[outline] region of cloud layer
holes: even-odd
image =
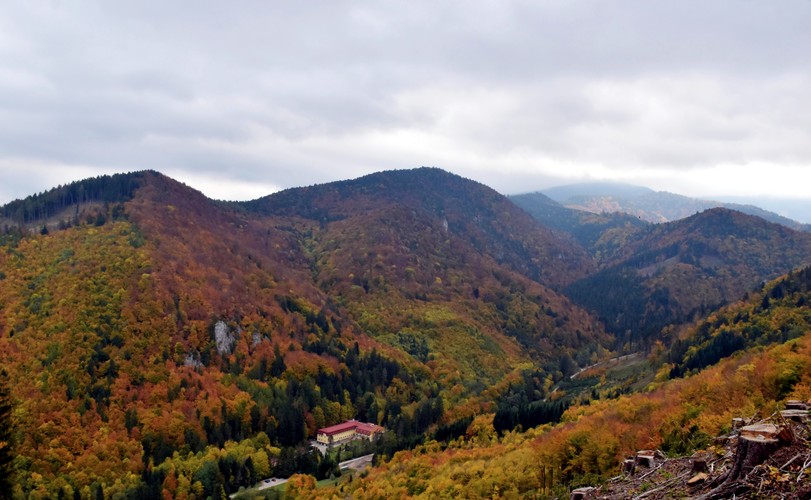
[[[138,1],[73,3],[11,0],[0,15],[0,203],[92,174],[148,168],[161,170],[217,198],[251,198],[277,189],[347,178],[383,169],[436,165],[510,193],[585,179],[616,179],[697,195],[746,194],[808,196],[804,181],[811,181],[811,29],[811,1],[612,1],[290,2]]]

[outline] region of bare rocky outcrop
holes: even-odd
[[[238,330],[231,330],[225,322],[226,321],[218,320],[214,327],[214,333],[217,351],[221,355],[231,354],[233,352],[239,332]]]

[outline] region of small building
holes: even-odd
[[[354,420],[349,420],[342,423],[324,428],[318,429],[316,441],[327,446],[332,446],[345,443],[357,439],[363,439],[372,441],[385,431],[383,427],[370,423],[365,423]]]

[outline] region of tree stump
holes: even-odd
[[[787,420],[790,420],[802,423],[808,422],[809,418],[809,410],[792,409],[788,409],[780,412],[782,417]]]
[[[633,474],[635,470],[636,463],[635,459],[631,458],[632,459],[626,459],[623,461],[622,468],[623,473],[630,475],[634,475]]]
[[[596,488],[592,487],[584,487],[573,490],[570,496],[570,500],[584,500],[593,497],[595,492],[596,492]]]
[[[691,460],[691,472],[701,473],[709,471],[708,470],[706,459],[702,457],[693,457]]]
[[[734,462],[730,471],[719,479],[721,484],[701,498],[714,498],[723,497],[737,489],[741,485],[736,484],[739,478],[745,478],[758,465],[764,462],[780,445],[781,441],[786,441],[792,439],[791,430],[771,424],[757,424],[743,427],[740,432]]]
[[[636,466],[641,466],[651,468],[655,466],[655,455],[654,451],[650,450],[641,450],[637,452],[635,463],[636,461]]]
[[[788,400],[785,404],[786,410],[808,410],[809,408],[808,404],[802,401],[796,400]]]

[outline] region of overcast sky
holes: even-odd
[[[157,169],[218,199],[252,199],[282,188],[350,178],[385,169],[436,166],[485,183],[506,194],[587,180],[618,180],[695,196],[745,195],[811,197],[811,0],[459,1],[294,2],[290,1],[72,1],[6,0],[0,10],[0,203],[93,175],[144,169]]]

